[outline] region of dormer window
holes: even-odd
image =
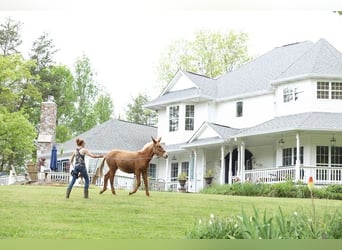
[[[169,131],[171,132],[176,131],[178,130],[179,118],[179,106],[173,106],[169,107]]]

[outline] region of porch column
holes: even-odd
[[[296,133],[296,149],[297,147],[296,157],[295,174],[295,181],[299,181],[300,177],[300,140],[299,133]]]
[[[228,176],[228,184],[232,184],[232,161],[233,155],[232,157],[233,151],[231,145],[229,148],[229,165],[228,169],[229,167]]]
[[[165,191],[168,191],[168,179],[169,165],[169,161],[170,157],[169,156],[166,160],[165,175],[165,179],[164,177],[165,183]]]
[[[193,159],[194,163],[194,184],[193,182],[194,190],[193,188],[194,192],[197,192],[197,150],[194,150],[193,153],[194,161]]]
[[[225,178],[224,180],[225,175],[224,177],[225,171],[225,167],[224,152],[224,146],[221,146],[221,167],[220,180],[220,184],[224,184]]]
[[[241,181],[244,182],[245,180],[245,172],[244,174],[245,170],[245,145],[244,141],[242,141],[241,146],[240,155],[241,153],[240,165],[241,163],[241,169],[240,173],[241,177]]]
[[[241,167],[241,153],[240,155],[241,149],[239,145],[237,148],[237,159],[238,157],[237,161],[236,176],[239,176],[240,175]]]

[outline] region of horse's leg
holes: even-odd
[[[147,172],[143,172],[142,174],[144,182],[146,195],[149,196],[150,196],[149,191],[148,183]]]
[[[106,191],[107,187],[108,177],[109,179],[109,175],[110,169],[104,176],[104,183],[103,188],[100,192],[101,195],[104,191]]]
[[[136,174],[136,185],[133,191],[128,193],[130,194],[128,195],[131,195],[135,193],[136,193],[137,189],[140,187],[141,181],[141,175],[140,171],[138,171],[134,174]]]
[[[112,193],[113,195],[117,195],[116,194],[114,186],[114,179],[117,168],[115,168],[111,171],[110,172],[109,177]]]

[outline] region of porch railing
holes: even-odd
[[[260,169],[248,170],[244,171],[244,180],[249,182],[256,183],[275,183],[284,182],[287,180],[295,180],[296,173],[296,169],[295,165],[290,167],[282,167],[274,168]],[[342,167],[330,167],[308,166],[299,166],[299,180],[303,182],[303,183],[307,183],[309,176],[313,177],[315,184],[322,185],[338,184],[342,184]]]
[[[71,177],[70,173],[66,172],[49,172],[47,176],[47,180],[44,180],[45,176],[42,175],[38,178],[40,182],[44,181],[48,182],[66,184],[70,182],[71,181]],[[114,181],[114,187],[117,189],[132,189],[135,184],[135,180],[134,176],[120,175],[116,175]],[[164,191],[165,189],[165,185],[166,185],[164,180],[155,178],[149,178],[149,190],[156,191]],[[102,178],[101,178],[96,181],[95,185],[98,186],[103,186],[104,182],[103,184],[104,179]],[[92,183],[92,179],[94,175],[90,172],[89,175],[90,183]],[[76,182],[76,185],[81,185],[83,184],[82,179],[78,179],[80,180]],[[144,184],[142,181],[140,189],[144,189]]]

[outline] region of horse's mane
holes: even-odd
[[[142,149],[141,149],[137,152],[143,152],[144,151],[153,144],[153,142],[149,142],[145,144]]]

